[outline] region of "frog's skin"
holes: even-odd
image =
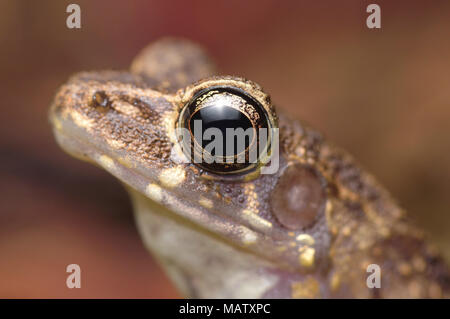
[[[110,71],[78,73],[58,90],[51,107],[50,118],[56,139],[63,149],[74,156],[101,166],[121,181],[131,196],[138,227],[145,244],[156,257],[185,296],[205,298],[366,298],[449,297],[450,274],[437,251],[425,241],[422,231],[413,226],[387,192],[346,153],[325,140],[315,131],[277,111],[280,134],[280,168],[276,174],[258,175],[258,171],[225,180],[218,175],[204,172],[194,164],[184,163],[174,133],[175,123],[182,107],[196,90],[212,85],[223,84],[236,86],[259,98],[275,112],[269,98],[257,84],[240,78],[215,76],[214,67],[203,50],[188,41],[173,39],[164,39],[147,47],[133,62],[129,71],[120,72]],[[370,263],[381,266],[381,288],[368,288],[366,281]],[[311,196],[321,199],[315,206],[308,202]]]

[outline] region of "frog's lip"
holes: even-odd
[[[153,201],[168,208],[171,213],[186,220],[203,229],[212,237],[224,240],[229,244],[260,256],[270,261],[277,261],[278,264],[283,263],[282,251],[278,257],[273,253],[274,237],[269,232],[245,226],[248,222],[235,216],[229,216],[225,213],[219,214],[216,210],[214,213],[203,207],[199,203],[186,196],[176,196],[176,188],[169,188],[161,186],[156,175],[149,173],[149,169],[145,169],[136,164],[128,163],[118,158],[126,158],[126,154],[114,153],[109,149],[97,138],[90,136],[88,132],[68,120],[61,119],[56,115],[50,113],[50,119],[57,142],[66,152],[77,158],[100,166],[131,188]],[[155,185],[158,193],[153,193],[148,190],[149,185]],[[285,265],[290,268],[292,264],[286,263]],[[285,238],[279,238],[280,243]]]

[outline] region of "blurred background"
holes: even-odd
[[[148,43],[166,35],[183,36],[198,42],[210,51],[222,73],[244,76],[261,84],[271,95],[278,108],[282,108],[320,130],[331,140],[348,150],[393,193],[398,200],[428,232],[450,261],[450,124],[450,1],[277,1],[273,0],[237,1],[34,1],[0,0],[0,297],[19,298],[94,297],[117,298],[173,298],[179,295],[141,243],[133,219],[130,203],[119,183],[106,172],[72,158],[61,151],[55,143],[47,119],[47,109],[56,90],[72,73],[83,70],[108,69],[126,69],[137,52]],[[82,270],[82,289],[66,288],[66,265],[78,263]],[[381,30],[369,30],[365,25],[368,3],[381,5]],[[68,29],[66,8],[71,2],[81,5],[81,29]]]

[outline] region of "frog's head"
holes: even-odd
[[[239,272],[257,276],[241,278],[250,281],[254,290],[246,296],[257,296],[274,286],[273,295],[290,288],[276,286],[276,277],[292,275],[292,281],[286,281],[288,285],[308,273],[320,274],[326,267],[329,239],[325,218],[327,200],[326,181],[315,165],[317,136],[307,132],[299,123],[292,123],[284,117],[278,117],[268,95],[256,83],[237,77],[208,77],[175,90],[166,89],[147,73],[104,71],[77,74],[59,89],[51,107],[50,116],[56,138],[61,146],[73,156],[98,164],[125,184],[132,197],[140,229],[147,245],[160,256],[174,276],[198,277],[207,272],[206,267],[216,269],[214,275],[204,277],[218,278],[221,271],[233,271],[232,278]],[[199,119],[208,125],[212,123],[223,130],[227,125],[269,129],[267,139],[261,144],[266,151],[251,163],[246,156],[245,164],[196,162],[186,152],[188,148],[178,129],[186,129],[191,135],[193,119]],[[263,170],[272,164],[267,159],[276,154],[279,167],[262,175]],[[191,137],[193,155],[205,145]],[[184,285],[185,290],[202,290],[195,285],[191,282]],[[275,133],[280,125],[279,152]],[[237,282],[228,289],[242,286]],[[246,151],[253,140],[249,138]],[[211,278],[206,285],[211,286]]]

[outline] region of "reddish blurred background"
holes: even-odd
[[[148,43],[165,35],[185,36],[202,44],[211,52],[223,73],[245,76],[263,85],[277,105],[321,130],[328,138],[347,149],[392,192],[399,201],[431,235],[450,260],[450,216],[449,211],[450,165],[450,1],[270,1],[9,1],[1,0],[0,5],[0,95],[1,107],[0,132],[0,297],[25,298],[44,297],[101,297],[170,298],[179,296],[162,271],[144,248],[138,236],[128,198],[117,181],[99,169],[73,159],[61,151],[54,142],[47,119],[47,108],[57,88],[75,71],[108,68],[125,69],[138,51]],[[368,30],[365,24],[367,5],[372,2],[380,4],[382,14],[382,30]],[[66,28],[66,6],[72,2],[81,5],[82,27],[79,31]],[[66,276],[65,267],[72,263],[80,264],[82,271],[82,288],[69,290],[65,284]]]

